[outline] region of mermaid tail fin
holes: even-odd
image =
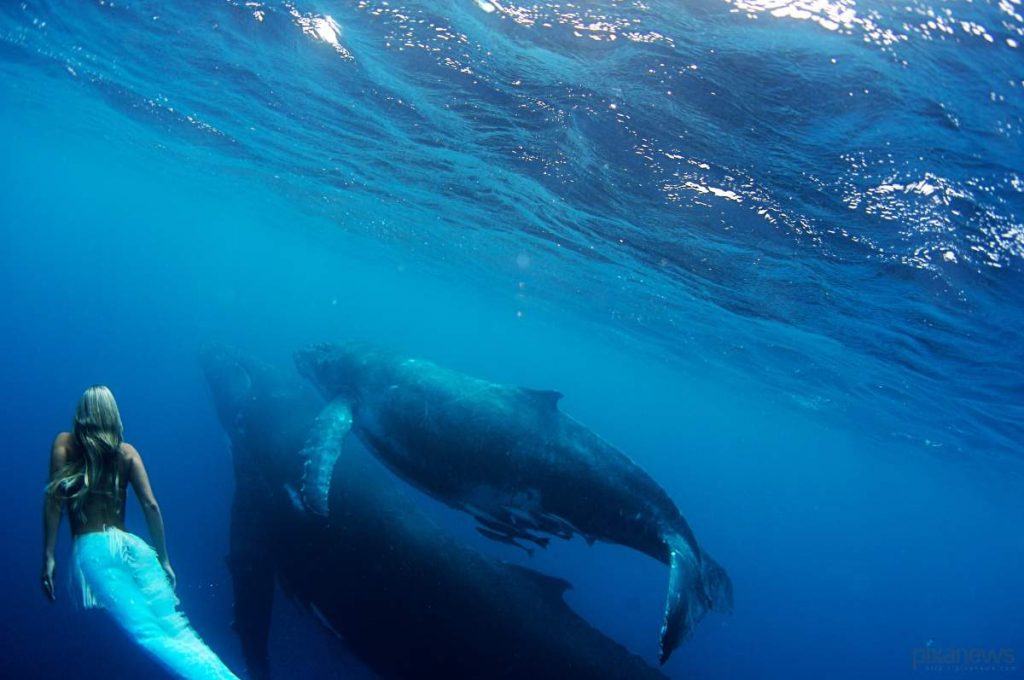
[[[88,590],[83,590],[83,601],[86,605],[104,608],[130,637],[174,675],[191,680],[238,680],[235,676],[200,638],[177,607],[178,601],[153,549],[135,535],[112,528],[102,532],[86,534],[76,537],[74,559],[77,579]]]

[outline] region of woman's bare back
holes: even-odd
[[[118,464],[119,476],[117,497],[113,498],[103,493],[88,493],[82,507],[85,521],[75,513],[69,513],[69,519],[73,536],[102,531],[107,527],[115,527],[124,530],[124,523],[126,499],[132,461],[138,454],[130,444],[124,443],[120,446]],[[72,462],[82,457],[81,447],[72,434],[64,432],[58,435],[56,446],[63,446],[67,462]]]

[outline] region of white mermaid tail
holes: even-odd
[[[75,538],[72,557],[73,575],[85,608],[105,608],[131,637],[174,675],[187,679],[238,679],[206,645],[192,628],[183,613],[177,610],[178,599],[174,593],[153,549],[138,537],[110,526],[102,532],[88,533]]]

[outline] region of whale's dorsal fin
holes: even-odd
[[[506,564],[507,567],[527,577],[540,587],[543,592],[561,600],[565,592],[573,588],[573,584],[564,579],[539,572],[529,568],[518,565],[510,564]]]
[[[545,390],[526,388],[520,388],[523,393],[542,406],[557,409],[558,403],[564,396],[562,393],[554,390]]]

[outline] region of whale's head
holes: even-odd
[[[325,398],[332,399],[341,396],[354,396],[372,358],[372,351],[357,344],[318,343],[307,347],[294,354],[297,370],[317,387]]]
[[[277,480],[298,478],[297,464],[301,468],[298,455],[310,427],[323,403],[313,390],[290,371],[284,371],[240,350],[222,344],[208,344],[201,349],[199,359],[221,424],[232,444],[232,452],[236,463],[250,464],[248,470],[255,463],[264,474]]]
[[[199,359],[200,365],[203,372],[222,426],[229,432],[238,426],[239,415],[251,400],[257,387],[257,377],[254,373],[250,358],[231,347],[218,343],[209,343],[201,348]]]

